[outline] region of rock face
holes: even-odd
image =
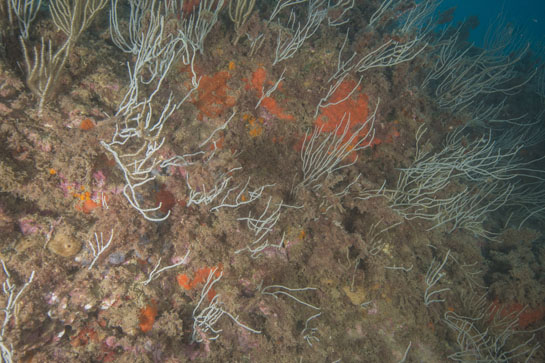
[[[61,226],[57,231],[51,240],[48,244],[48,249],[52,252],[60,256],[65,257],[71,257],[75,255],[80,251],[81,247],[81,242],[73,237],[73,232],[71,228],[67,226]]]

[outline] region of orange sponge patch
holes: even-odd
[[[149,303],[145,308],[141,310],[139,320],[139,325],[140,329],[144,332],[147,332],[151,330],[155,321],[155,319],[157,315],[157,309],[156,305],[153,301],[150,305]]]
[[[228,95],[229,88],[227,86],[227,82],[231,75],[226,71],[221,71],[212,76],[205,75],[201,78],[197,92],[199,96],[192,101],[201,113],[199,116],[202,120],[203,115],[212,118],[220,116],[224,110],[233,106],[236,102],[236,98]]]

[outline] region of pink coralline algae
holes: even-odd
[[[18,224],[22,234],[25,235],[35,234],[44,230],[44,227],[32,219],[27,217],[24,217],[18,220]]]

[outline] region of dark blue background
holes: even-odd
[[[525,37],[531,42],[534,49],[543,49],[545,42],[545,0],[444,0],[439,9],[439,12],[452,7],[456,5],[455,21],[461,20],[472,15],[477,15],[479,19],[480,23],[479,27],[472,32],[470,40],[477,45],[482,45],[482,40],[490,22],[495,20],[499,13],[504,12],[507,21],[522,27],[525,31]]]

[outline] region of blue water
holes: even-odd
[[[503,11],[507,22],[512,24],[524,30],[524,35],[531,44],[534,49],[541,49],[542,53],[545,42],[545,0],[444,0],[440,7],[440,11],[456,6],[454,21],[460,21],[470,16],[474,15],[478,16],[480,24],[471,34],[470,40],[481,47],[483,38],[491,21],[494,22],[498,15]]]

